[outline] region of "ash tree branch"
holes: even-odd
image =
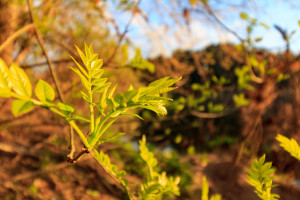
[[[63,94],[60,89],[58,80],[56,75],[54,69],[52,62],[49,57],[44,45],[44,41],[41,34],[40,33],[37,28],[34,19],[32,9],[33,11],[32,7],[31,0],[26,0],[27,4],[30,21],[35,25],[34,28],[34,32],[44,55],[48,64],[50,72],[56,87],[58,94],[58,96],[61,102],[64,102],[64,98]],[[71,159],[73,159],[74,151],[75,153],[74,138],[74,132],[72,127],[70,127],[70,140],[71,138],[70,144],[70,148],[71,150],[69,155]]]
[[[28,24],[23,27],[17,31],[5,40],[5,42],[1,44],[0,48],[0,52],[7,47],[7,45],[11,43],[12,42],[23,33],[26,32],[35,27],[36,26],[32,23],[30,24]]]
[[[51,75],[56,87],[58,93],[59,99],[63,102],[64,102],[64,98],[59,86],[58,80],[56,74],[55,75],[53,64],[49,57],[44,45],[44,41],[41,35],[36,26],[36,22],[34,20],[32,11],[32,7],[31,0],[26,0],[28,9],[28,13],[29,13],[30,20],[34,25],[34,32],[38,42],[40,46],[48,64]]]
[[[136,4],[132,11],[132,14],[127,24],[126,25],[124,30],[122,34],[117,34],[119,35],[119,39],[117,44],[111,55],[104,64],[105,65],[109,64],[113,59],[116,55],[117,52],[120,47],[122,42],[129,30],[129,28],[135,15],[138,10],[138,5],[140,4],[141,0],[139,0]]]

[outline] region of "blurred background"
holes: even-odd
[[[15,63],[24,69],[34,84],[40,79],[45,80],[55,87],[48,66],[49,60],[53,63],[60,89],[64,97],[64,101],[74,106],[78,113],[88,117],[89,109],[82,99],[80,91],[81,87],[80,81],[68,67],[75,65],[69,55],[80,61],[75,45],[82,49],[85,43],[93,45],[95,51],[104,62],[105,75],[111,82],[119,84],[116,92],[125,92],[131,83],[136,89],[164,76],[175,78],[182,76],[182,80],[176,84],[177,89],[167,94],[175,100],[167,104],[168,116],[157,116],[150,111],[142,110],[138,113],[144,120],[127,117],[119,119],[109,132],[126,132],[121,138],[101,146],[102,151],[110,155],[112,162],[128,172],[126,178],[133,184],[140,183],[146,176],[146,167],[139,156],[138,141],[144,133],[147,137],[148,145],[159,161],[159,167],[170,174],[181,177],[180,187],[182,195],[176,199],[200,199],[201,193],[202,175],[207,177],[211,193],[219,193],[227,200],[258,199],[252,188],[245,182],[246,170],[254,159],[266,153],[267,161],[272,161],[276,171],[275,182],[280,185],[273,190],[284,199],[300,199],[300,164],[280,148],[274,137],[279,133],[300,141],[300,19],[299,14],[300,2],[287,0],[146,0],[0,0],[0,57],[9,65]],[[11,114],[11,99],[0,99],[0,199],[123,199],[123,195],[114,182],[90,156],[86,156],[74,165],[68,164],[66,160],[70,149],[69,127],[64,120],[43,108],[36,108],[31,112],[15,117]],[[76,150],[83,148],[80,139],[75,137]],[[80,127],[88,131],[88,125],[81,122]]]

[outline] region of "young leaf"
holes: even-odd
[[[55,92],[53,88],[46,82],[40,79],[37,84],[35,90],[35,94],[40,101],[45,102],[52,102],[54,100],[55,96]]]
[[[264,155],[257,161],[252,162],[251,167],[253,169],[247,169],[248,173],[247,178],[248,176],[247,182],[255,188],[255,193],[263,200],[277,200],[279,197],[279,195],[271,193],[271,188],[276,186],[277,185],[272,185],[272,181],[275,177],[271,175],[275,172],[275,170],[270,162],[265,163],[265,155]]]
[[[74,112],[74,108],[71,106],[67,104],[62,103],[58,103],[58,107],[65,115],[69,115],[69,114]]]
[[[298,143],[293,139],[289,139],[286,137],[282,135],[278,134],[276,138],[276,140],[280,142],[280,146],[284,148],[284,150],[285,150],[290,153],[290,155],[294,157],[300,161],[300,147]]]
[[[98,143],[96,144],[99,145],[103,143],[108,142],[117,138],[121,136],[125,135],[125,133],[120,133],[113,135],[113,136],[102,139],[99,139]]]
[[[10,68],[10,72],[9,77],[12,84],[12,87],[15,92],[20,95],[26,97],[31,98],[32,93],[32,89],[30,81],[27,75],[24,71],[24,70],[14,64],[12,64],[12,65]]]
[[[246,12],[241,12],[240,14],[240,18],[246,20],[250,19],[249,18],[248,14],[244,13]]]
[[[90,87],[90,84],[87,79],[78,69],[71,67],[69,68],[72,69],[79,77],[83,86],[85,87],[85,89],[89,91]]]
[[[125,113],[127,112],[120,114],[122,115],[130,115],[138,118],[142,120],[144,119],[140,116],[136,114],[132,113]]]
[[[140,155],[145,162],[146,162],[149,169],[150,174],[150,178],[145,182],[141,185],[141,190],[139,193],[139,199],[144,200],[161,200],[167,198],[168,200],[167,196],[173,196],[175,195],[180,196],[180,193],[178,185],[180,181],[180,177],[167,177],[166,172],[163,172],[160,174],[154,171],[154,166],[155,168],[157,164],[157,160],[154,157],[152,152],[150,152],[146,146],[146,139],[144,135],[143,136],[142,140],[139,141],[140,145]]]
[[[125,189],[127,193],[130,200],[132,199],[130,191],[128,189],[128,183],[126,179],[124,177],[126,174],[126,172],[122,170],[120,172],[117,167],[117,166],[111,163],[109,156],[104,153],[101,150],[100,153],[95,149],[92,151],[94,151],[93,156],[104,169],[109,174],[117,179]]]
[[[9,70],[4,61],[0,58],[0,90],[3,90],[10,91],[11,85],[10,81],[9,80]],[[1,94],[2,92],[2,91],[0,92]]]
[[[233,99],[235,103],[236,107],[240,107],[249,105],[250,101],[249,99],[246,99],[243,93],[239,93],[241,94],[237,94],[233,95]]]
[[[71,58],[75,63],[78,67],[82,73],[83,74],[87,77],[88,77],[88,75],[86,71],[75,59],[71,56]]]
[[[140,155],[142,159],[146,162],[149,169],[151,178],[154,178],[153,169],[157,164],[157,162],[156,158],[155,158],[153,153],[149,151],[146,145],[146,139],[145,135],[143,135],[142,140],[139,141],[140,147],[139,146],[140,150]]]
[[[11,97],[11,91],[7,89],[0,88],[0,97],[4,98],[8,98]]]
[[[19,116],[18,115],[26,113],[30,111],[34,108],[35,105],[30,101],[23,100],[17,99],[12,102],[12,107],[11,107],[13,115],[15,116]]]
[[[86,57],[82,51],[79,49],[81,48],[79,48],[75,45],[76,48],[78,53],[79,53],[79,55],[85,66],[88,66],[88,62]],[[88,70],[90,70],[89,67]]]

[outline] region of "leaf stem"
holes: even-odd
[[[78,134],[85,146],[89,151],[91,149],[89,144],[85,136],[74,121],[69,121],[69,123],[72,127]]]
[[[94,120],[94,109],[92,103],[90,105],[90,131],[93,135],[94,131],[94,125],[95,127]]]
[[[75,130],[81,139],[85,146],[89,151],[90,147],[90,146],[85,136],[74,121],[72,120],[73,121],[68,121],[69,125]],[[50,108],[49,109],[49,110],[55,113],[63,118],[66,118],[66,115],[60,111],[53,107],[52,107]]]
[[[115,112],[112,112],[108,114],[100,123],[97,127],[96,131],[94,132],[94,136],[91,142],[91,147],[95,147],[94,146],[100,138],[103,133],[115,120],[113,120],[106,124],[104,128],[102,130],[102,128],[104,124]]]

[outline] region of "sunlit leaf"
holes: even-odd
[[[241,12],[240,14],[240,18],[245,20],[249,19],[248,13],[247,15],[245,12]]]
[[[11,107],[13,115],[15,116],[19,116],[18,115],[26,113],[32,110],[35,106],[31,101],[29,101],[17,99],[12,102],[12,107]]]
[[[251,163],[251,169],[247,169],[248,174],[247,177],[247,182],[255,188],[255,193],[263,200],[277,200],[279,197],[279,195],[271,193],[271,188],[276,186],[275,185],[271,183],[274,178],[275,177],[271,175],[276,171],[274,170],[276,169],[272,168],[272,163],[270,162],[266,162],[265,164],[265,155],[263,155],[257,160]]]
[[[7,66],[4,61],[0,58],[0,90],[10,90],[11,86],[11,84],[9,80],[9,70]]]
[[[101,139],[103,138],[99,139],[97,146],[98,145],[99,145],[103,143],[108,142],[117,138],[121,136],[125,135],[125,133],[117,133],[119,134],[114,134],[113,136],[105,138]]]
[[[72,69],[79,77],[83,86],[84,86],[86,90],[89,90],[90,86],[90,85],[87,79],[78,69],[71,67],[69,68]]]
[[[64,114],[69,115],[69,114],[74,112],[74,108],[70,105],[63,103],[58,103],[57,105],[58,107]]]
[[[280,146],[284,148],[284,150],[285,150],[290,153],[290,155],[294,157],[300,161],[300,145],[293,139],[294,138],[290,139],[282,135],[278,134],[276,138],[276,140],[280,142]]]
[[[0,88],[0,97],[4,98],[8,98],[11,97],[11,91],[7,89]]]
[[[53,88],[46,82],[40,79],[37,84],[35,90],[35,94],[39,100],[43,102],[44,101],[50,102],[54,100],[55,96],[55,92]]]
[[[12,64],[12,65],[10,68],[10,75],[9,77],[12,84],[12,87],[15,92],[20,95],[23,96],[30,98],[32,95],[32,89],[30,81],[27,75],[24,71],[24,70],[14,64]]]
[[[271,28],[266,24],[262,22],[261,22],[258,24],[268,30]]]

